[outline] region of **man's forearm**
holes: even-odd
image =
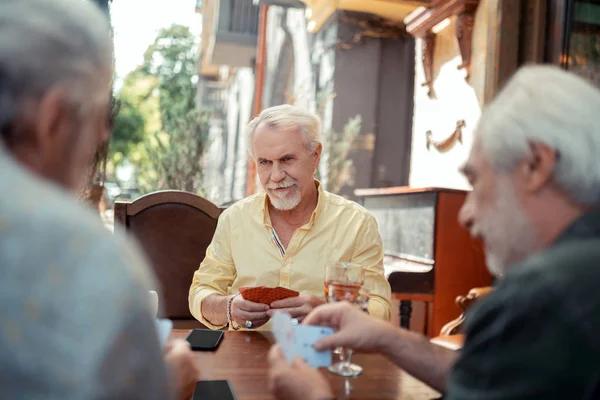
[[[217,326],[225,325],[228,323],[227,318],[227,304],[230,296],[226,296],[218,294],[211,294],[202,301],[201,308],[201,312],[204,318],[214,325]]]
[[[451,369],[458,356],[457,352],[433,344],[424,336],[405,330],[394,327],[390,325],[385,335],[382,335],[382,341],[381,352],[385,355],[393,362],[411,375],[427,384],[440,392],[445,392],[447,379]]]

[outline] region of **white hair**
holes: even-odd
[[[583,205],[600,205],[600,91],[582,78],[554,66],[527,66],[520,69],[509,81],[497,97],[484,111],[476,131],[477,137],[496,170],[507,172],[512,170],[519,162],[533,158],[530,144],[535,143],[544,144],[554,149],[558,156],[553,178],[557,186],[573,200]]]
[[[109,92],[101,93],[97,90],[105,86],[107,90],[110,84],[112,65],[112,47],[108,19],[95,4],[88,1],[74,0],[3,0],[0,9],[0,130],[7,135],[5,128],[11,125],[21,112],[25,102],[39,99],[53,87],[61,85],[65,88],[69,101],[81,111],[91,105],[101,101],[100,96],[108,102]],[[101,71],[104,75],[98,76]]]
[[[246,126],[246,138],[248,147],[248,151],[251,157],[255,158],[253,146],[253,136],[256,129],[262,122],[272,128],[278,129],[282,131],[298,131],[302,134],[304,142],[308,151],[312,153],[321,142],[321,122],[318,116],[291,105],[279,105],[264,110]]]

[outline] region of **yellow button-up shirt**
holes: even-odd
[[[369,311],[371,315],[387,320],[391,319],[391,288],[384,275],[383,264],[383,247],[376,220],[368,211],[356,203],[325,191],[317,181],[318,191],[318,202],[309,222],[296,230],[286,249],[281,245],[271,224],[267,204],[267,195],[262,192],[237,202],[221,214],[213,239],[207,250],[205,258],[194,275],[189,294],[189,306],[193,316],[211,329],[222,329],[227,325],[215,326],[205,319],[201,312],[202,302],[207,296],[214,294],[227,295],[239,292],[239,288],[249,286],[286,287],[301,293],[324,297],[325,266],[329,263],[338,261],[358,263],[367,266],[365,285],[371,292]],[[266,323],[261,329],[270,329],[270,323]]]

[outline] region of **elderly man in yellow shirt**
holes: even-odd
[[[375,218],[366,210],[356,203],[327,192],[314,177],[321,156],[320,123],[319,117],[290,105],[283,105],[266,109],[256,118],[249,123],[246,131],[250,154],[256,163],[260,182],[264,190],[234,204],[220,216],[214,237],[199,268],[195,273],[189,294],[190,312],[201,322],[212,329],[269,328],[268,322],[275,311],[284,311],[301,321],[312,309],[324,303],[325,266],[329,263],[340,261],[357,263],[366,266],[365,287],[370,290],[369,313],[387,321],[391,316],[391,291],[383,271],[383,247]],[[248,286],[286,287],[300,292],[300,296],[281,300],[265,305],[245,300],[239,294],[239,288]]]

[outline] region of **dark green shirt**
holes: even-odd
[[[568,229],[552,247],[529,258],[509,271],[492,293],[473,307],[467,318],[465,344],[449,379],[446,400],[539,399],[600,399],[600,211],[596,210],[582,217]]]

